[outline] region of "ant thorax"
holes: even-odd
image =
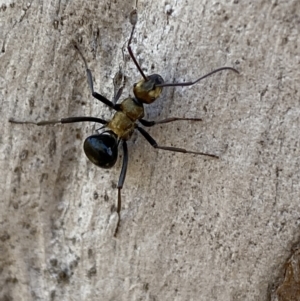
[[[120,139],[124,140],[128,140],[132,135],[135,128],[135,122],[140,119],[144,117],[144,108],[142,104],[132,98],[126,98],[119,104],[119,109],[114,115],[110,122],[107,124],[107,128],[111,129],[118,137]]]

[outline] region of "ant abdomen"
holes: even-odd
[[[117,160],[118,156],[118,142],[117,137],[112,131],[108,131],[101,134],[92,135],[85,139],[83,147],[86,155],[90,161],[99,167],[108,169],[114,166]]]

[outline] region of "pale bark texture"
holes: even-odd
[[[122,151],[115,167],[108,170],[97,168],[85,157],[82,147],[84,139],[95,132],[99,125],[88,123],[43,126],[11,124],[9,118],[33,121],[46,120],[70,116],[93,116],[110,119],[114,112],[91,96],[86,79],[84,64],[73,46],[74,40],[79,44],[93,74],[95,90],[111,100],[114,94],[113,77],[121,66],[127,79],[122,99],[132,94],[132,85],[142,78],[125,49],[123,58],[122,49],[130,34],[129,14],[135,3],[120,0],[58,1],[16,1],[2,0],[0,7],[0,109],[2,126],[0,137],[0,201],[0,300],[169,300],[188,301],[193,300],[252,301],[270,300],[273,291],[283,277],[284,263],[299,240],[300,210],[300,88],[300,0],[282,1],[204,1],[200,0],[172,1],[138,1],[138,21],[133,41],[133,50],[146,75],[158,73],[168,82],[193,80],[218,67],[229,66],[239,69],[240,74],[225,71],[214,75],[191,87],[168,87],[156,102],[146,108],[149,121],[172,117],[200,117],[202,122],[180,121],[151,128],[148,132],[161,144],[220,155],[219,160],[188,154],[181,154],[153,149],[142,136],[135,133],[129,143],[129,164],[123,192],[120,229],[117,238],[113,237],[116,215],[113,211],[117,196],[116,186],[122,163]]]

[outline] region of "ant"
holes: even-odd
[[[159,97],[162,91],[163,87],[178,86],[191,86],[205,78],[215,73],[225,70],[230,70],[239,73],[237,70],[231,67],[225,67],[219,68],[199,78],[194,81],[178,83],[165,83],[162,77],[158,74],[154,74],[146,76],[141,68],[134,55],[131,48],[131,44],[137,21],[137,12],[135,8],[130,15],[130,22],[132,26],[131,34],[127,44],[127,49],[130,56],[143,78],[133,86],[134,97],[125,98],[121,103],[117,103],[122,93],[124,84],[115,95],[113,101],[94,91],[92,75],[91,71],[88,67],[86,60],[76,43],[74,46],[78,52],[84,63],[86,69],[87,81],[93,97],[114,110],[115,114],[110,121],[95,117],[88,116],[70,117],[52,120],[36,122],[26,121],[18,121],[13,119],[9,119],[10,123],[23,124],[34,124],[40,126],[60,123],[93,122],[103,124],[101,128],[102,132],[90,136],[86,138],[83,145],[84,151],[89,160],[97,166],[103,168],[108,169],[113,167],[117,161],[119,144],[121,144],[123,149],[123,161],[118,183],[118,194],[116,211],[118,215],[118,221],[115,229],[114,236],[117,234],[120,222],[121,200],[121,190],[125,180],[128,162],[128,155],[127,140],[130,139],[134,131],[138,130],[142,135],[150,144],[154,148],[168,151],[201,155],[218,159],[217,155],[207,153],[191,151],[181,148],[158,145],[154,138],[143,128],[138,125],[137,122],[146,127],[151,127],[155,125],[169,123],[174,121],[183,120],[200,121],[203,119],[197,118],[183,118],[173,117],[157,121],[151,121],[143,119],[144,115],[144,104],[151,104]]]

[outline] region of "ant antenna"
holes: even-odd
[[[131,34],[128,42],[127,47],[129,54],[140,73],[146,82],[148,79],[149,78],[145,75],[136,59],[133,53],[130,44],[131,46],[131,43],[133,35],[137,21],[137,9],[134,9],[130,14],[130,22],[133,27],[132,28]]]
[[[129,18],[132,26],[132,29],[130,37],[128,41],[127,48],[131,58],[145,81],[148,81],[149,79],[144,73],[136,59],[132,51],[131,46],[132,39],[137,21],[138,17],[137,16],[137,9],[135,8],[130,14]],[[230,67],[223,67],[216,69],[209,73],[193,81],[181,83],[168,83],[156,84],[155,87],[159,87],[180,86],[190,86],[195,84],[203,79],[212,75],[215,73],[225,70],[230,70],[235,72],[239,74],[238,70],[234,68]],[[136,0],[136,4],[137,6],[137,2]]]
[[[155,85],[155,87],[180,86],[190,86],[195,84],[203,79],[212,75],[215,73],[225,70],[230,70],[235,72],[239,74],[238,70],[234,69],[236,68],[228,67],[223,67],[216,69],[203,76],[199,78],[194,81],[187,82],[181,83],[164,83]]]

